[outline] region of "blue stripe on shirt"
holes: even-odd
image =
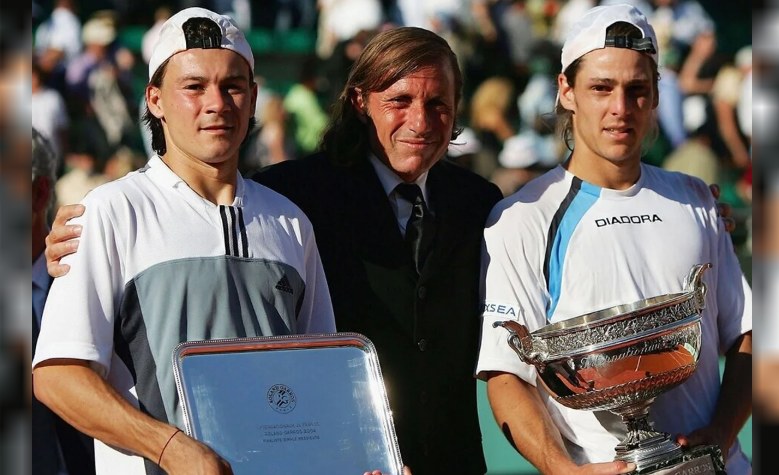
[[[574,231],[585,214],[595,203],[600,195],[601,188],[585,182],[581,182],[581,192],[577,193],[562,219],[556,233],[550,258],[548,289],[551,299],[547,315],[547,319],[551,321],[560,298],[562,282],[562,270],[569,243]]]

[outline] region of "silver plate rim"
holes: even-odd
[[[387,429],[392,442],[391,447],[392,452],[391,457],[395,465],[393,468],[398,475],[402,474],[403,464],[394,424],[392,413],[387,395],[375,345],[364,335],[354,332],[269,336],[186,341],[178,344],[172,353],[174,379],[181,407],[186,435],[191,436],[193,432],[191,418],[184,401],[184,389],[181,374],[182,370],[181,365],[184,358],[190,354],[198,355],[223,352],[229,352],[226,348],[236,348],[234,352],[267,351],[280,348],[297,349],[316,347],[356,347],[365,352],[368,357],[370,371],[380,384],[375,385],[381,392],[380,397],[382,401]],[[343,344],[349,341],[353,344]],[[222,351],[215,351],[220,347]]]

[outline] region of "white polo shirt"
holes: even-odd
[[[659,397],[649,411],[657,429],[674,434],[686,434],[709,423],[714,413],[720,388],[719,357],[741,335],[752,329],[751,292],[741,271],[729,236],[717,216],[716,205],[706,184],[695,178],[642,164],[639,182],[624,192],[601,188],[576,178],[560,165],[496,205],[487,222],[483,254],[484,306],[480,353],[476,372],[500,371],[514,374],[536,386],[536,368],[522,363],[508,345],[506,329],[491,327],[494,321],[512,319],[525,324],[531,332],[544,326],[598,310],[664,294],[682,292],[685,278],[694,264],[712,263],[714,267],[703,276],[708,288],[702,320],[702,348],[697,370],[687,382]],[[578,463],[611,461],[626,429],[615,414],[574,410],[556,403],[539,384],[538,389],[574,460]],[[749,474],[751,467],[737,442],[730,450],[727,468],[729,475]]]
[[[172,351],[183,341],[308,333],[334,333],[334,318],[328,290],[310,222],[292,202],[268,188],[238,176],[235,200],[231,206],[215,205],[199,196],[155,155],[145,168],[95,189],[83,201],[87,212],[72,223],[84,225],[78,252],[61,260],[72,267],[69,273],[53,282],[44,312],[43,322],[33,365],[58,357],[85,360],[127,400],[153,417],[183,428],[183,420],[173,376]],[[96,442],[97,474],[128,475],[155,473],[156,464]]]

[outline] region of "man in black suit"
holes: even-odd
[[[478,291],[480,245],[486,216],[501,196],[498,188],[478,176],[444,160],[447,147],[460,134],[454,118],[461,97],[462,77],[454,54],[444,40],[429,31],[415,28],[401,28],[381,33],[370,42],[354,66],[323,138],[321,153],[300,160],[281,163],[256,174],[254,179],[293,200],[312,221],[332,298],[338,331],[355,331],[370,337],[377,349],[404,462],[418,475],[449,473],[483,474],[486,470],[482,450],[473,370],[477,348],[479,316]]]

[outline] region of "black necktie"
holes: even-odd
[[[408,220],[406,227],[405,241],[411,252],[412,259],[414,263],[417,273],[421,273],[426,258],[435,233],[435,223],[431,214],[425,203],[420,187],[415,184],[401,183],[395,189],[398,194],[412,204],[412,213]]]

